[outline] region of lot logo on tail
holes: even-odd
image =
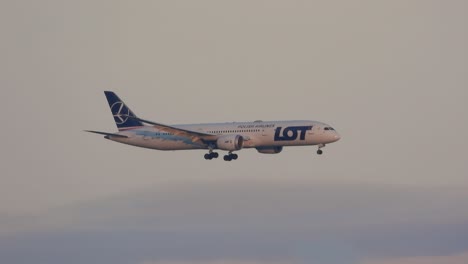
[[[276,128],[274,137],[274,141],[289,141],[296,140],[299,135],[299,140],[305,140],[306,131],[311,130],[313,126],[290,126],[292,127],[287,127],[283,129],[282,127],[278,127]]]
[[[126,107],[124,103],[120,101],[119,102],[115,102],[111,107],[111,110],[116,123],[118,125],[124,124],[128,119],[130,114],[130,111],[128,107]]]

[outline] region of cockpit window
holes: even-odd
[[[325,127],[324,130],[335,130],[331,127]]]
[[[329,127],[325,127],[324,130],[329,130]]]

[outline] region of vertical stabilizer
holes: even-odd
[[[113,92],[109,91],[104,91],[106,97],[113,116],[116,124],[119,130],[124,130],[130,128],[144,126],[141,122],[129,117],[137,117],[124,102]]]

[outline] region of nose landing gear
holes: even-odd
[[[317,153],[318,155],[322,155],[323,153],[324,152],[320,149],[326,146],[324,145],[326,144],[319,144],[318,147]]]

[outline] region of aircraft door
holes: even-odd
[[[313,126],[311,130],[308,131],[308,134],[313,135],[318,135],[323,133],[323,129],[321,129],[321,127],[317,125]]]

